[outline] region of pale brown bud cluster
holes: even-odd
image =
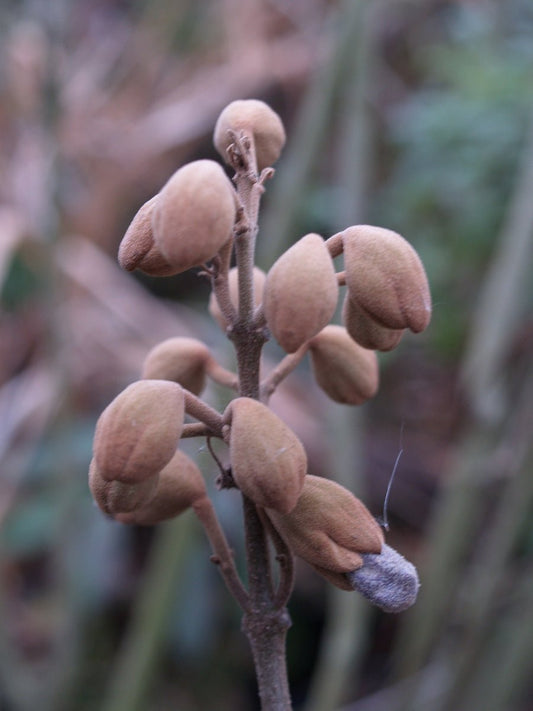
[[[426,275],[418,254],[403,237],[387,229],[365,225],[351,226],[326,241],[314,232],[301,237],[275,261],[267,274],[253,265],[259,198],[285,143],[285,131],[279,116],[263,102],[254,99],[232,102],[221,112],[214,131],[214,146],[235,172],[235,188],[221,166],[212,160],[196,160],[177,169],[158,194],[138,209],[120,245],[118,259],[128,272],[137,268],[154,276],[169,276],[199,266],[212,285],[209,313],[236,346],[238,374],[221,367],[203,342],[189,337],[170,338],[157,345],[146,355],[140,380],[126,388],[101,414],[96,429],[88,482],[97,504],[107,514],[124,523],[152,525],[192,507],[225,557],[220,568],[226,572],[233,566],[215,523],[202,475],[195,463],[176,447],[181,437],[203,435],[220,470],[220,488],[237,487],[257,508],[257,521],[265,526],[276,546],[284,543],[283,558],[294,552],[334,585],[345,590],[357,590],[385,611],[399,612],[413,603],[419,586],[415,568],[384,543],[383,531],[363,503],[345,488],[325,478],[309,475],[306,451],[295,433],[268,406],[268,397],[308,352],[315,381],[331,400],[347,405],[361,405],[376,394],[379,380],[376,350],[388,351],[396,346],[407,328],[417,334],[427,328],[431,315],[431,299]],[[221,415],[200,399],[208,376],[219,384],[239,391]],[[260,376],[261,347],[271,335],[288,355],[261,381]],[[223,466],[209,443],[212,437],[219,437],[227,446],[230,466]],[[343,308],[344,326],[330,324],[338,305],[339,284],[348,286]],[[333,259],[343,254],[344,271],[336,274]],[[184,424],[185,413],[200,422]],[[232,576],[230,589],[237,587]]]
[[[230,426],[229,437],[230,457],[233,477],[239,489],[259,506],[286,513],[295,507],[301,493],[307,468],[307,458],[301,442],[287,425],[262,403],[246,397],[240,397],[231,402],[224,415],[224,422]]]
[[[343,316],[346,327],[351,336],[364,347],[387,351],[395,347],[406,329],[418,334],[428,326],[431,316],[431,298],[426,274],[418,254],[405,239],[393,231],[369,225],[350,226],[340,234],[344,254],[345,276],[348,292],[344,306]]]
[[[182,453],[176,450],[183,426],[184,412],[184,397],[182,387],[176,383],[165,380],[143,380],[131,384],[110,403],[98,420],[94,439],[93,456],[89,473],[89,485],[96,502],[105,513],[122,521],[143,524],[154,523],[176,515],[192,504],[197,497],[205,495],[205,487],[200,473],[195,464]]]

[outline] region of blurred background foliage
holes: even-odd
[[[215,156],[210,135],[218,113],[231,99],[253,97],[268,101],[285,121],[289,141],[265,196],[258,259],[265,269],[306,230],[327,236],[349,224],[366,221],[398,230],[417,247],[427,268],[435,302],[431,329],[381,358],[382,382],[377,398],[356,412],[326,403],[303,364],[272,401],[307,445],[312,473],[335,476],[359,493],[377,517],[398,450],[404,451],[390,501],[390,542],[420,567],[422,587],[416,608],[398,617],[385,616],[349,594],[332,592],[302,564],[292,602],[288,655],[295,708],[311,711],[447,710],[526,711],[533,709],[533,479],[531,468],[533,322],[531,268],[533,226],[533,7],[528,0],[381,0],[377,2],[310,0],[189,1],[5,0],[0,9],[0,649],[0,707],[1,711],[180,709],[257,709],[252,668],[237,609],[210,563],[207,542],[189,515],[154,529],[127,528],[106,520],[92,504],[86,481],[96,418],[108,402],[136,376],[147,349],[168,336],[189,334],[204,339],[227,368],[234,365],[230,346],[206,316],[207,284],[194,273],[160,280],[121,273],[115,261],[118,244],[134,213],[183,161]],[[242,557],[238,495],[216,495],[214,501],[239,561]],[[212,483],[216,469],[200,441],[186,443]],[[229,395],[214,388],[206,393],[211,403],[223,407]],[[269,343],[266,368],[280,352]]]

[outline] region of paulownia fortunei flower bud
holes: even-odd
[[[307,475],[297,504],[291,512],[284,514],[269,509],[267,513],[273,524],[293,552],[317,569],[321,573],[342,574],[356,570],[363,565],[362,555],[366,553],[380,554],[383,543],[383,535],[381,529],[364,504],[349,491],[335,482],[321,477]],[[333,583],[336,578],[330,577]]]
[[[400,341],[406,329],[391,329],[382,325],[369,316],[367,312],[362,309],[357,302],[351,300],[349,294],[347,294],[344,301],[343,308],[343,321],[350,337],[364,348],[377,350],[386,352],[395,348]]]
[[[379,376],[377,359],[374,351],[361,347],[349,336],[345,328],[335,325],[328,325],[310,341],[310,353],[312,366],[316,381],[331,399],[340,403],[354,405],[359,405],[374,396],[378,388]]]
[[[182,431],[184,416],[184,395],[182,387],[173,382],[161,380],[141,380],[130,385],[115,398],[104,411],[97,422],[93,450],[97,468],[103,478],[109,481],[116,480],[126,483],[136,483],[156,474],[168,463],[174,454]]]
[[[159,474],[157,488],[151,498],[141,507],[129,513],[119,514],[115,518],[122,523],[142,525],[154,525],[160,522],[176,516],[188,509],[198,500],[207,495],[204,481],[200,471],[194,462],[182,452],[177,450],[172,458]]]
[[[254,297],[254,302],[256,308],[262,303],[264,286],[266,278],[265,272],[259,268],[254,266],[253,271]],[[229,270],[228,277],[228,285],[231,301],[235,308],[238,309],[239,302],[238,271],[237,267],[234,267]],[[221,311],[215,295],[212,291],[211,293],[208,308],[211,315],[217,322],[225,332],[229,324],[228,324]]]
[[[135,215],[120,244],[118,254],[118,260],[121,267],[127,271],[132,271],[137,268],[149,275],[156,276],[167,276],[177,273],[175,268],[163,257],[154,241],[152,226],[152,219],[153,211],[159,196],[156,195],[144,204]]]
[[[345,575],[352,587],[385,612],[398,613],[404,611],[415,603],[420,585],[417,572],[415,567],[392,548],[384,544],[380,554],[363,554],[363,566]]]
[[[142,379],[153,379],[174,381],[194,394],[198,395],[204,390],[206,379],[206,370],[207,364],[211,357],[210,351],[204,343],[194,338],[182,337],[168,338],[154,347],[147,355],[143,365],[142,374]]]
[[[236,196],[231,182],[220,165],[212,160],[199,160],[185,165],[174,173],[160,192],[153,211],[152,226],[155,243],[162,255],[177,273],[202,264],[213,258],[225,243],[231,238],[236,212]]]
[[[96,503],[103,512],[112,516],[119,513],[127,513],[139,508],[152,497],[158,487],[158,473],[136,483],[129,484],[118,481],[107,481],[100,473],[93,458],[89,470],[89,487]]]
[[[423,331],[429,323],[431,316],[431,299],[428,282],[423,265],[417,253],[407,241],[397,233],[383,228],[366,225],[348,227],[343,233],[344,260],[349,297],[365,312],[381,325],[391,329],[403,329],[407,328],[416,333]]]
[[[338,287],[332,260],[322,238],[316,234],[308,234],[286,251],[274,264],[268,273],[265,285],[263,302],[265,314],[269,328],[281,347],[288,353],[292,353],[326,326],[334,314],[338,297]]]
[[[214,145],[224,160],[228,160],[227,150],[233,139],[229,131],[233,131],[237,134],[244,133],[252,139],[254,144],[258,170],[272,165],[278,159],[285,142],[285,132],[280,117],[267,104],[258,100],[250,99],[248,100],[237,100],[229,104],[221,113],[215,126],[214,135]]]
[[[224,420],[230,424],[229,444],[232,476],[240,490],[260,507],[267,507],[276,511],[286,513],[292,510],[296,505],[301,492],[307,468],[307,457],[301,442],[288,426],[267,407],[258,401],[241,396],[230,403],[224,414]]]

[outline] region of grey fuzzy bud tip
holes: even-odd
[[[420,585],[416,568],[396,551],[385,543],[380,554],[362,554],[363,566],[355,571],[345,574],[352,587],[385,612],[399,613],[414,605]]]

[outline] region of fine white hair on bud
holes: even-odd
[[[384,544],[380,554],[362,554],[363,566],[345,575],[354,589],[358,591],[371,602],[385,612],[398,613],[407,609],[415,603],[420,585],[416,568],[393,548]]]

